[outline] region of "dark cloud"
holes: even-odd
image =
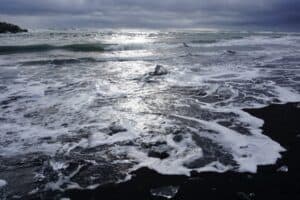
[[[249,1],[235,0],[135,0],[25,0],[0,0],[0,17],[4,20],[10,20],[17,23],[19,22],[32,27],[98,27],[122,27],[135,28],[139,27],[146,28],[177,28],[175,27],[194,28],[200,27],[243,28],[277,29],[280,30],[300,30],[300,0],[253,0]]]

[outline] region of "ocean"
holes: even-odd
[[[3,197],[24,197],[34,194],[42,194],[50,191],[61,192],[75,188],[92,190],[105,184],[123,182],[132,179],[131,172],[144,167],[154,170],[160,174],[179,175],[189,175],[193,172],[216,172],[221,173],[229,171],[256,173],[258,166],[274,164],[285,150],[280,144],[262,133],[263,120],[249,114],[242,109],[264,107],[274,103],[300,102],[300,33],[244,32],[201,30],[161,31],[141,30],[36,30],[29,33],[0,35],[0,190],[4,187]]]

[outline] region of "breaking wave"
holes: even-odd
[[[108,45],[102,44],[92,44],[89,43],[85,44],[73,44],[58,46],[59,45],[41,44],[26,45],[6,46],[0,46],[0,55],[10,54],[21,53],[26,53],[45,52],[55,50],[62,50],[74,52],[103,52]]]

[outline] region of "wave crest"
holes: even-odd
[[[14,46],[0,46],[0,55],[12,54],[19,53],[26,53],[41,52],[45,52],[55,50],[62,50],[76,52],[102,52],[106,50],[105,48],[110,45],[108,45],[99,43],[88,43],[84,44],[72,44],[59,46],[46,44],[40,44],[26,45],[18,46],[20,45]]]

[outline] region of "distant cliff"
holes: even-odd
[[[3,22],[0,22],[0,33],[14,33],[25,32],[29,32],[25,29],[23,29],[16,25],[11,24]]]

